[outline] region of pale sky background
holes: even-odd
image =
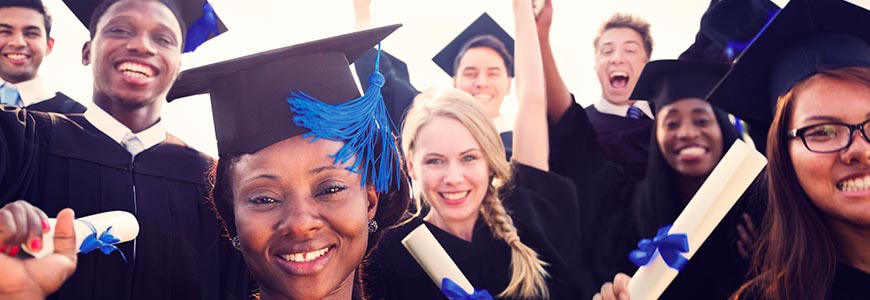
[[[563,79],[582,106],[591,104],[600,98],[600,89],[593,67],[594,59],[592,41],[600,24],[615,12],[626,12],[638,15],[650,22],[654,43],[652,59],[674,59],[693,42],[702,15],[710,1],[706,0],[552,0],[554,8],[551,43]],[[202,45],[196,52],[182,56],[183,69],[261,51],[341,34],[352,31],[354,18],[351,0],[324,0],[308,1],[286,0],[209,0],[230,31]],[[383,48],[407,63],[413,84],[420,90],[433,86],[451,86],[452,80],[430,60],[441,48],[483,12],[487,12],[511,34],[514,29],[511,0],[372,0],[372,18],[375,26],[402,23],[402,27],[382,42]],[[54,18],[52,34],[56,41],[53,52],[44,60],[40,73],[50,88],[61,91],[86,105],[91,103],[92,74],[90,68],[81,65],[81,47],[89,37],[86,29],[60,0],[44,0]],[[209,99],[206,94],[177,100],[163,107],[163,119],[169,131],[199,150],[216,157],[217,153]],[[512,120],[515,111],[515,99],[510,95],[504,102],[502,114]],[[870,7],[870,0],[850,0],[865,7]],[[772,0],[782,7],[788,0]]]

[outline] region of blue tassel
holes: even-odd
[[[304,134],[302,138],[313,137],[312,142],[321,138],[346,142],[338,152],[331,156],[336,164],[343,164],[356,157],[354,164],[346,169],[350,171],[361,173],[363,186],[367,183],[367,175],[372,174],[371,180],[377,191],[381,193],[389,191],[390,184],[395,184],[396,189],[400,188],[399,178],[401,172],[398,149],[393,134],[395,126],[389,117],[380,91],[386,80],[379,71],[380,47],[379,43],[375,71],[367,77],[370,84],[363,96],[343,103],[333,105],[321,101],[303,92],[292,92],[288,100],[291,110],[296,116],[292,119],[296,125],[307,128],[312,131]]]
[[[216,36],[220,34],[217,22],[217,16],[210,4],[207,1],[203,3],[202,9],[203,13],[201,17],[194,21],[187,31],[186,38],[184,45],[183,53],[193,52],[194,50],[207,41],[212,33]]]
[[[773,9],[768,11],[768,17],[766,21],[764,26],[755,34],[753,38],[748,41],[728,41],[726,44],[725,54],[729,57],[728,58],[733,60],[739,53],[741,53],[751,45],[762,33],[766,31],[768,27],[771,23],[780,10],[778,9]]]

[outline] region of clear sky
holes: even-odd
[[[593,68],[593,54],[592,41],[599,25],[616,11],[637,14],[651,23],[654,42],[653,59],[674,59],[691,44],[698,29],[701,16],[709,4],[709,0],[552,0],[555,9],[551,37],[554,52],[561,74],[578,101],[585,106],[599,100],[600,90]],[[226,33],[208,42],[194,53],[183,56],[183,69],[274,48],[350,32],[353,26],[352,0],[209,0],[229,29]],[[487,12],[509,32],[513,31],[511,0],[373,0],[372,13],[375,26],[402,23],[403,27],[382,42],[383,48],[408,63],[413,85],[422,90],[432,86],[451,86],[451,79],[430,61],[436,52],[482,13]],[[40,73],[50,87],[63,92],[86,105],[90,104],[92,81],[91,69],[81,65],[81,47],[88,38],[88,32],[60,0],[45,0],[54,18],[52,34],[56,41],[54,51],[45,59]],[[178,100],[164,106],[163,119],[172,133],[196,148],[217,157],[210,106],[207,94]],[[514,98],[507,98],[502,111],[511,120],[515,110]],[[870,8],[870,0],[851,0],[857,4]],[[782,7],[788,0],[773,0]]]

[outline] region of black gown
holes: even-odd
[[[603,158],[604,154],[594,138],[595,133],[581,106],[574,104],[557,123],[551,127],[551,148],[550,163],[553,172],[572,179],[575,184],[581,213],[581,229],[584,258],[584,265],[589,266],[593,279],[592,286],[600,287],[604,282],[611,281],[617,272],[632,274],[638,269],[628,260],[628,253],[636,248],[640,239],[653,237],[655,232],[641,233],[637,217],[633,208],[638,198],[637,191],[640,183],[622,172],[622,168]],[[741,212],[748,211],[759,214],[762,209],[757,208],[765,191],[753,185],[730,211],[664,293],[660,299],[725,299],[744,282],[748,262],[740,257],[736,248],[737,235],[736,226],[740,221]],[[591,298],[591,293],[581,299]]]
[[[56,92],[55,97],[29,105],[27,109],[31,111],[54,112],[64,114],[82,113],[86,111],[86,107],[62,93]]]
[[[486,289],[494,296],[504,290],[510,279],[510,264],[511,250],[504,241],[495,239],[483,219],[479,217],[475,225],[471,242],[465,241],[418,218],[413,219],[409,223],[387,232],[366,264],[364,271],[364,285],[374,299],[446,299],[436,285],[402,245],[401,240],[421,223],[426,225],[476,289]],[[547,282],[552,299],[581,299],[584,292],[580,283],[587,282],[589,276],[585,269],[579,266],[579,241],[577,229],[578,213],[572,184],[562,177],[530,167],[516,164],[516,185],[511,194],[502,201],[511,214],[523,242],[537,251],[542,259],[550,264],[547,268],[550,276]]]
[[[644,116],[639,119],[633,119],[600,112],[593,106],[589,106],[585,111],[589,121],[595,130],[600,145],[604,151],[605,157],[623,168],[625,174],[640,179],[645,177],[652,128],[654,121]]]
[[[4,151],[0,156],[0,205],[23,198],[53,217],[64,207],[72,207],[79,217],[112,210],[128,211],[136,215],[140,226],[139,236],[133,241],[117,245],[127,258],[126,264],[117,252],[105,255],[97,251],[87,254],[80,254],[76,271],[58,292],[47,299],[243,299],[250,292],[247,272],[240,253],[234,250],[222,233],[221,227],[207,200],[208,185],[205,175],[213,160],[170,135],[161,143],[140,153],[132,160],[127,150],[92,125],[80,114],[66,116],[27,111],[16,107],[0,106],[0,143]]]
[[[837,265],[837,270],[832,287],[832,300],[853,300],[866,299],[870,298],[870,273],[867,273],[845,264],[841,263]]]

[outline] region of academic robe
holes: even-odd
[[[40,208],[49,216],[55,216],[62,208],[71,207],[81,217],[112,210],[121,210],[133,213],[138,219],[141,231],[134,241],[117,245],[127,260],[126,263],[117,251],[106,256],[99,251],[80,255],[76,271],[50,299],[245,299],[250,291],[247,272],[240,253],[234,250],[222,233],[220,225],[208,202],[206,174],[213,160],[170,135],[161,143],[140,153],[133,159],[126,149],[93,126],[80,114],[66,116],[27,111],[16,107],[0,106],[0,142],[4,150],[0,155],[0,206],[12,201],[23,199]]]
[[[594,138],[596,134],[587,118],[589,111],[585,112],[576,102],[550,130],[551,151],[550,164],[552,171],[571,179],[575,183],[581,214],[581,232],[584,257],[583,264],[589,268],[594,280],[590,285],[600,287],[604,282],[611,281],[618,271],[632,275],[637,269],[628,259],[629,252],[637,248],[637,242],[643,238],[652,238],[656,232],[640,232],[634,207],[640,183],[623,173],[622,168],[606,159],[601,147]],[[739,256],[736,246],[738,238],[736,228],[743,211],[760,212],[764,193],[763,189],[753,185],[731,210],[665,292],[660,299],[725,299],[742,284],[749,262]],[[580,298],[585,299],[592,297],[593,292]]]
[[[867,299],[870,295],[870,273],[867,273],[845,264],[838,264],[833,284],[831,289],[832,293],[832,299],[837,300],[850,300]]]
[[[475,224],[472,240],[468,242],[416,217],[408,223],[387,232],[372,255],[364,264],[364,286],[370,293],[371,299],[446,299],[436,285],[402,245],[401,240],[420,225],[425,224],[476,289],[486,289],[494,296],[502,292],[510,281],[511,273],[510,265],[511,249],[503,240],[494,238],[483,218],[479,216]],[[540,258],[551,265],[546,268],[550,275],[547,282],[552,299],[579,299],[586,292],[580,284],[588,281],[589,274],[579,264],[579,242],[577,228],[578,214],[574,190],[570,182],[559,176],[530,167],[516,164],[516,185],[510,194],[502,200],[511,215],[523,242],[538,252]]]
[[[606,159],[610,160],[623,168],[625,174],[640,179],[645,177],[651,134],[651,129],[655,122],[645,116],[639,119],[633,119],[600,112],[593,105],[584,109],[588,119],[597,134],[598,141],[604,152]]]
[[[55,97],[29,105],[27,109],[31,111],[54,112],[63,114],[84,113],[86,109],[86,107],[62,93],[57,92]]]

